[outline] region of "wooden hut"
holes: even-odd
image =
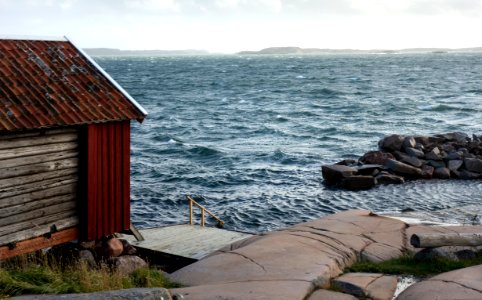
[[[66,38],[54,39],[0,38],[0,259],[32,251],[73,240],[94,240],[130,228],[130,120],[142,121],[148,113],[87,55]]]

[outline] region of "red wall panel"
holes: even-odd
[[[128,229],[130,225],[130,121],[87,125],[86,175],[86,215],[83,223],[86,228],[84,232],[85,239],[92,240]]]

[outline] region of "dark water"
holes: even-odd
[[[364,208],[382,212],[396,212],[406,208],[428,211],[479,203],[482,199],[481,193],[482,181],[445,181],[413,182],[399,186],[381,186],[368,191],[356,192],[327,189],[322,184],[320,166],[347,158],[357,158],[367,151],[376,149],[378,139],[388,134],[430,134],[454,131],[482,134],[482,54],[420,54],[416,55],[367,55],[280,57],[271,56],[169,57],[143,58],[95,58],[149,113],[143,125],[134,124],[132,135],[132,211],[134,223],[142,227],[184,222],[188,220],[187,194],[197,195],[200,202],[225,220],[228,228],[249,231],[261,231],[274,229],[350,208]]]

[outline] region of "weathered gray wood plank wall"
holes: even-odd
[[[52,226],[59,230],[77,225],[78,221],[76,208],[78,175],[78,132],[74,129],[57,129],[40,132],[34,132],[19,134],[0,134],[0,246],[39,236],[52,231]]]

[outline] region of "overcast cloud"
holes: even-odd
[[[0,35],[32,35],[67,36],[84,47],[109,47],[127,49],[204,49],[223,52],[232,52],[249,49],[254,50],[271,46],[291,46],[333,48],[387,48],[426,47],[463,47],[482,46],[479,30],[482,26],[482,0],[405,0],[401,1],[383,0],[92,0],[0,0]]]

